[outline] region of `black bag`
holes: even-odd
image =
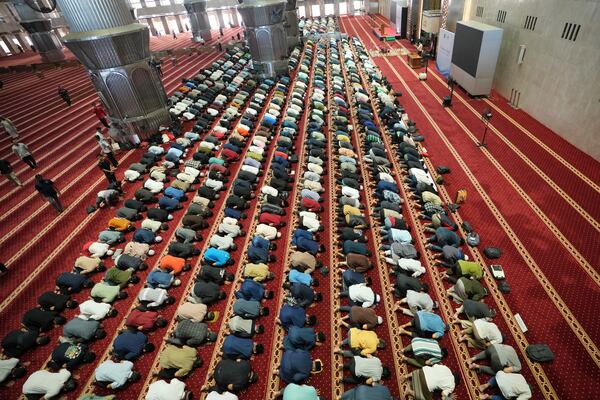
[[[498,288],[502,293],[506,294],[510,293],[510,287],[508,283],[504,280],[498,283]]]
[[[451,172],[450,168],[449,168],[445,166],[441,165],[437,167],[436,170],[439,174],[446,174]]]
[[[492,247],[486,247],[483,252],[486,257],[490,259],[495,259],[499,258],[502,254],[502,250],[500,248]]]
[[[554,359],[554,355],[548,345],[544,344],[532,344],[526,347],[526,353],[527,355],[532,361],[541,363],[544,362],[549,362]]]
[[[471,224],[467,221],[463,221],[462,225],[461,225],[463,229],[466,233],[470,233],[473,230]]]

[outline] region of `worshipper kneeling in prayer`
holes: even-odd
[[[195,348],[184,345],[182,346],[178,346],[171,344],[167,344],[163,350],[159,357],[159,365],[161,369],[158,375],[161,379],[168,379],[186,377],[194,368],[198,368],[202,366],[202,361],[199,357]]]
[[[483,393],[478,398],[482,400],[489,399],[495,400],[510,399],[526,400],[531,398],[532,394],[530,386],[521,374],[513,373],[507,373],[503,371],[498,371],[495,376],[490,379],[486,384],[479,386],[479,390],[482,392],[489,389],[495,389],[500,393],[495,395],[491,395]]]
[[[221,392],[229,391],[232,392],[239,392],[245,389],[251,384],[258,380],[258,375],[252,371],[251,365],[248,360],[238,359],[234,360],[230,359],[221,359],[217,364],[212,374],[210,374],[214,379],[216,384],[216,388],[207,389],[209,391],[215,389]]]
[[[374,354],[379,349],[383,349],[385,346],[385,342],[381,339],[378,338],[377,334],[373,331],[362,330],[358,328],[351,328],[348,332],[348,338],[341,343],[342,346],[348,345],[350,348],[353,354],[359,354],[365,356]],[[339,345],[334,348],[335,353],[340,354],[344,354]]]
[[[234,335],[227,335],[219,352],[218,355],[224,358],[231,359],[241,359],[248,360],[253,359],[254,355],[262,354],[264,351],[264,345],[256,343],[251,338],[241,338]]]
[[[405,393],[409,399],[422,400],[431,399],[434,392],[441,391],[441,396],[442,400],[450,400],[454,398],[453,393],[456,387],[460,382],[460,374],[452,372],[447,366],[440,364],[436,364],[432,366],[425,366],[412,372],[410,375],[403,375],[399,377],[400,382],[408,382],[409,386]]]
[[[515,350],[511,346],[502,344],[492,344],[483,351],[474,356],[469,359],[470,363],[469,368],[476,370],[478,372],[482,372],[494,376],[498,371],[502,371],[506,373],[513,373],[521,371],[521,363]],[[489,358],[489,366],[476,364],[475,361],[484,360]]]
[[[406,296],[396,303],[392,311],[401,311],[404,315],[413,316],[418,311],[426,311],[430,312],[434,309],[438,308],[437,302],[433,301],[429,294],[418,291],[408,290]],[[405,304],[408,305],[408,308],[402,306]]]
[[[22,388],[22,392],[28,400],[39,399],[41,398],[48,399],[54,398],[62,393],[67,393],[75,390],[77,384],[75,380],[71,377],[71,373],[66,369],[62,369],[57,372],[52,372],[45,370],[39,370],[31,374],[24,383]]]
[[[13,384],[13,380],[17,380],[23,377],[27,374],[27,369],[23,366],[18,358],[6,358],[4,359],[0,359],[0,383],[6,386],[10,386]]]
[[[371,400],[375,399],[380,400],[394,400],[389,390],[386,386],[380,385],[369,386],[365,385],[360,385],[356,387],[348,390],[343,393],[341,400]]]
[[[191,391],[187,390],[185,383],[174,377],[168,384],[165,380],[158,380],[151,383],[145,397],[146,400],[192,400],[193,396]],[[93,399],[96,400],[104,400],[102,399]]]
[[[118,362],[114,362],[113,360],[106,360],[96,368],[94,374],[95,384],[108,389],[118,389],[122,388],[129,383],[137,382],[141,376],[139,372],[133,370],[133,363],[127,360]]]
[[[88,343],[90,341],[102,339],[106,336],[106,332],[99,321],[93,320],[87,320],[77,317],[75,317],[64,325],[62,337],[68,341]]]
[[[148,337],[143,333],[139,331],[135,328],[127,327],[119,333],[113,342],[112,346],[111,353],[116,360],[123,360],[134,361],[139,358],[142,354],[154,351],[155,347],[153,344],[148,341]]]
[[[52,371],[57,371],[65,367],[67,370],[72,371],[76,369],[81,365],[85,363],[90,363],[96,359],[96,354],[90,351],[88,345],[81,343],[64,342],[59,344],[53,351],[51,355],[51,361],[48,362],[48,368]]]
[[[280,367],[273,370],[273,374],[279,375],[282,380],[287,383],[293,383],[300,384],[307,380],[311,374],[316,374],[321,372],[323,368],[322,362],[319,360],[312,361],[310,352],[297,349],[295,350],[285,350],[282,356]]]
[[[185,319],[178,322],[174,330],[171,335],[167,340],[168,343],[179,345],[184,345],[192,347],[197,347],[208,342],[214,342],[217,338],[217,334],[209,330],[207,324],[203,322],[198,322]]]
[[[400,326],[400,334],[416,337],[420,337],[438,339],[442,338],[448,327],[439,315],[425,311],[419,311],[415,313],[412,321]],[[414,329],[412,333],[406,329],[411,326]]]
[[[427,365],[432,365],[440,362],[443,358],[447,357],[448,353],[447,349],[440,346],[437,340],[433,339],[415,337],[411,339],[411,344],[402,349],[402,354],[400,358],[402,362],[405,362],[418,368],[421,368]],[[413,352],[414,358],[407,357],[404,353]]]
[[[342,317],[340,323],[347,328],[356,327],[365,330],[374,330],[379,325],[383,324],[383,318],[377,315],[374,309],[353,305],[355,306],[342,306],[338,309],[341,313],[346,312],[349,314]],[[349,319],[350,323],[347,322]]]
[[[57,312],[44,310],[41,308],[33,308],[24,313],[21,319],[21,324],[29,329],[44,332],[48,331],[56,326],[63,325],[66,323],[66,318],[62,316]]]
[[[2,345],[3,354],[9,357],[14,357],[18,358],[30,350],[39,345],[41,346],[49,343],[50,341],[49,337],[41,334],[38,330],[31,330],[24,327],[23,328],[9,332],[2,340],[1,347]]]
[[[127,318],[125,323],[127,327],[134,328],[138,330],[143,332],[147,332],[155,329],[165,327],[167,324],[167,320],[161,316],[158,312],[154,311],[147,310],[144,306],[139,306],[131,311]]]

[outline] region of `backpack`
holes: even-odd
[[[436,178],[436,183],[440,185],[443,185],[445,182],[443,176],[442,177],[441,175]]]
[[[463,229],[466,233],[470,233],[473,230],[471,224],[467,221],[463,221],[462,225],[461,225]]]
[[[478,234],[474,231],[472,231],[467,235],[467,239],[466,241],[468,245],[473,247],[478,246],[480,242],[480,238]]]
[[[446,174],[451,172],[450,168],[449,168],[446,166],[441,165],[437,167],[436,170],[439,174]]]
[[[461,204],[467,201],[467,193],[466,189],[459,189],[456,194],[455,204]]]
[[[495,259],[499,258],[502,254],[502,250],[498,248],[494,247],[486,247],[483,252],[484,252],[484,255],[489,259]]]
[[[533,344],[526,347],[526,353],[529,358],[533,361],[542,363],[543,362],[549,362],[554,359],[554,355],[548,345],[544,344]]]

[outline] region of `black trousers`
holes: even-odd
[[[107,118],[99,118],[99,120],[102,124],[104,127],[109,128],[110,126],[107,120],[105,119]]]
[[[115,157],[113,152],[108,152],[110,153],[105,153],[107,157],[113,166],[116,167],[118,166],[118,162],[116,158]]]
[[[113,183],[117,182],[117,179],[114,173],[112,172],[107,171],[103,171],[109,183]]]
[[[29,165],[32,169],[33,169],[37,168],[37,164],[35,160],[32,155],[27,155],[22,158],[22,161]]]

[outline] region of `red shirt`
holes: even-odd
[[[149,330],[153,328],[155,323],[158,318],[159,314],[153,311],[141,311],[137,309],[134,309],[127,318],[126,323],[127,326],[136,327],[142,327],[142,330]]]
[[[262,223],[267,224],[271,224],[275,226],[279,226],[281,222],[281,216],[270,213],[261,213],[259,217],[259,222]]]
[[[301,205],[306,208],[310,210],[320,210],[321,205],[318,201],[305,197],[303,197],[301,201]]]
[[[215,170],[216,171],[224,174],[227,172],[227,168],[219,164],[212,164],[209,169],[211,170]]]
[[[228,161],[233,161],[238,159],[238,154],[232,150],[230,149],[224,149],[222,153],[223,157]]]
[[[95,114],[99,119],[103,118],[106,118],[106,113],[104,109],[100,106],[97,106],[93,108],[94,115]]]
[[[289,156],[287,155],[289,154],[279,151],[275,151],[274,153],[274,157],[277,156],[281,157],[287,160]]]

